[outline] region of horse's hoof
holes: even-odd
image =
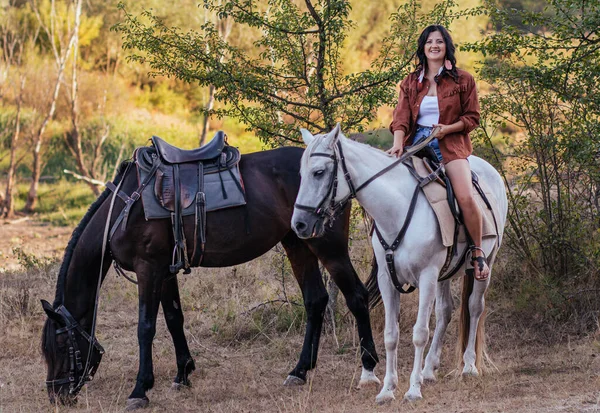
[[[391,401],[395,400],[395,397],[392,390],[384,391],[382,390],[376,397],[376,403],[380,405],[391,402]]]
[[[285,386],[290,386],[288,387],[297,386],[301,386],[305,384],[306,382],[305,380],[298,377],[292,375],[288,375],[283,384]]]
[[[419,390],[417,391],[412,392],[410,391],[406,392],[404,396],[404,400],[408,402],[415,402],[422,399],[423,398],[420,391]]]
[[[423,383],[428,384],[432,384],[436,382],[437,380],[435,373],[431,372],[432,373],[425,373],[424,371],[423,376]]]
[[[191,388],[191,383],[186,384],[173,382],[171,386],[171,389],[177,391],[178,391]]]
[[[131,411],[139,409],[146,408],[149,404],[149,400],[146,396],[142,398],[132,398],[127,400],[125,411]]]
[[[479,375],[477,368],[474,366],[473,365],[470,369],[466,366],[465,366],[462,373],[463,378],[476,377],[480,376]]]
[[[363,387],[371,384],[380,385],[381,383],[380,381],[374,373],[375,372],[363,369],[360,380],[357,386],[357,390],[358,389],[364,388]]]

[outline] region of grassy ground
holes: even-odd
[[[310,376],[310,382],[301,388],[284,388],[281,384],[297,360],[302,343],[304,328],[303,309],[293,304],[276,303],[260,305],[270,300],[300,301],[299,292],[281,251],[276,249],[258,260],[237,267],[209,270],[196,270],[190,275],[180,277],[182,303],[186,317],[186,334],[198,370],[191,376],[193,388],[177,392],[169,388],[176,371],[172,342],[161,315],[154,344],[155,388],[148,393],[151,404],[146,411],[203,412],[394,412],[403,411],[450,412],[600,412],[600,337],[592,336],[567,339],[557,344],[548,344],[540,335],[503,311],[499,298],[489,299],[488,337],[489,351],[499,370],[478,379],[461,380],[455,377],[454,345],[456,324],[452,322],[446,341],[438,383],[423,388],[424,401],[408,405],[400,400],[408,387],[413,355],[411,331],[416,312],[416,294],[404,299],[400,316],[399,379],[398,400],[382,407],[374,403],[377,388],[355,389],[360,372],[356,333],[352,319],[341,301],[336,336],[329,329],[324,333],[318,367]],[[58,267],[38,257],[27,269],[0,272],[0,412],[86,411],[97,412],[121,412],[134,384],[138,364],[137,329],[137,291],[135,286],[111,272],[103,288],[99,316],[98,336],[106,351],[96,378],[84,388],[75,408],[50,406],[44,389],[45,368],[38,346],[44,317],[38,299],[52,300]],[[375,372],[384,379],[383,310],[379,308],[373,311],[373,327],[381,362]],[[367,276],[366,243],[356,236],[352,248],[353,261],[362,277]],[[33,223],[23,222],[21,230],[27,234]],[[66,238],[55,238],[54,244],[66,244]]]

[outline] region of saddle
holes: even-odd
[[[462,217],[449,180],[444,171],[443,165],[440,164],[432,150],[428,154],[429,146],[423,151],[417,152],[406,165],[420,183],[421,187],[437,218],[441,234],[443,245],[448,248],[446,263],[440,272],[440,281],[447,279],[456,273],[466,258],[468,247],[462,252],[460,261],[451,271],[443,275],[448,268],[453,256],[457,254],[457,245],[461,242],[473,243],[464,226]],[[478,175],[472,171],[472,177],[474,197],[482,213],[482,237],[498,236],[498,231],[496,218],[499,214],[497,203],[493,194],[485,182],[479,180]]]
[[[170,271],[175,274],[182,268],[187,275],[191,266],[198,266],[201,261],[206,240],[206,212],[242,205],[246,204],[244,187],[239,169],[240,153],[238,149],[228,145],[224,133],[220,130],[209,143],[197,149],[185,150],[169,144],[157,136],[152,136],[152,146],[137,148],[134,154],[134,160],[137,170],[145,218],[148,220],[170,218],[172,222],[175,244]],[[183,216],[195,215],[194,247],[190,260],[188,256],[183,226]]]

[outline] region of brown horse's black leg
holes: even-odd
[[[309,241],[311,246],[345,297],[346,303],[356,320],[361,347],[361,356],[363,368],[371,372],[379,361],[376,351],[371,328],[368,304],[368,292],[353,267],[348,254],[347,241],[342,239],[331,239],[338,237],[338,234],[327,234],[325,238]]]
[[[324,314],[328,300],[328,295],[320,274],[317,258],[303,242],[299,240],[291,230],[281,241],[286,251],[296,278],[302,291],[307,317],[307,324],[303,346],[298,364],[290,373],[284,384],[290,385],[305,384],[307,371],[316,366],[318,350]]]
[[[184,323],[184,318],[181,306],[177,278],[173,276],[164,281],[162,288],[161,302],[167,326],[172,337],[175,349],[177,365],[177,374],[174,380],[173,387],[178,389],[181,385],[188,386],[192,385],[187,377],[191,372],[195,370],[195,364],[189,350],[183,327]]]
[[[135,387],[128,399],[127,406],[127,410],[131,410],[147,406],[148,402],[146,395],[146,391],[152,388],[154,384],[154,380],[152,354],[152,344],[156,330],[156,324],[158,309],[160,304],[163,280],[168,271],[168,267],[164,266],[162,267],[155,262],[144,261],[140,260],[134,268],[138,278],[139,312],[138,326],[139,360],[139,368]]]

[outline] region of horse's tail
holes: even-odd
[[[372,261],[372,269],[370,274],[366,282],[366,287],[368,291],[369,301],[369,306],[372,310],[374,308],[379,304],[380,304],[382,299],[378,284],[378,267],[377,262],[375,256],[373,256]]]
[[[474,275],[465,274],[463,278],[463,284],[461,302],[461,306],[458,330],[457,359],[458,370],[460,373],[463,362],[463,356],[467,348],[469,337],[471,315],[469,309],[469,299],[473,291],[474,283]],[[486,351],[485,334],[486,309],[484,308],[477,326],[475,348],[475,365],[478,371],[482,372],[484,368],[484,357],[487,357]]]

